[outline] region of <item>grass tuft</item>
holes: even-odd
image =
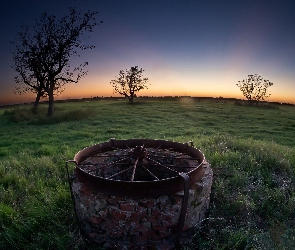
[[[50,117],[46,116],[46,111],[45,107],[40,107],[36,110],[37,109],[26,107],[22,108],[15,108],[8,110],[4,111],[4,115],[9,117],[10,122],[19,123],[27,122],[27,124],[36,125],[43,125],[59,123],[66,122],[74,121],[78,121],[89,118],[92,114],[91,109],[72,109],[68,110],[60,108],[55,108],[54,116]]]

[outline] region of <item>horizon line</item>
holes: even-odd
[[[226,97],[218,96],[220,97],[206,96],[199,96],[179,95],[167,95],[163,96],[159,95],[160,96],[154,95],[149,95],[145,96],[136,96],[136,98],[193,98],[208,99],[212,99],[233,100],[244,101],[246,102],[250,100],[231,97]],[[68,97],[70,98],[57,99],[53,102],[64,102],[74,100],[81,100],[81,101],[85,100],[106,99],[124,99],[127,97],[121,96],[93,96],[89,97],[85,97],[75,98]],[[0,103],[1,108],[13,106],[24,105],[32,104],[35,102],[33,101],[29,101],[27,102],[23,102],[7,104],[2,104]],[[293,103],[274,101],[261,100],[257,102],[266,103],[270,103],[284,105],[290,105],[294,106],[295,104],[295,103]],[[49,103],[48,102],[48,100],[43,100],[45,101],[40,101],[39,104]]]

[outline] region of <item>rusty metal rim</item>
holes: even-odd
[[[115,195],[126,195],[134,197],[157,196],[164,194],[172,194],[183,190],[183,180],[180,175],[181,173],[177,176],[165,179],[149,181],[121,181],[108,179],[98,176],[92,175],[83,171],[83,169],[79,168],[79,164],[88,158],[96,154],[115,150],[116,149],[124,149],[133,148],[143,144],[148,148],[172,149],[177,152],[184,153],[198,159],[198,165],[190,171],[186,173],[189,177],[192,184],[201,179],[203,175],[203,170],[201,167],[205,159],[205,158],[202,152],[187,143],[181,143],[163,140],[143,139],[117,140],[112,139],[108,142],[105,142],[84,148],[75,155],[73,162],[76,164],[75,173],[78,179],[90,188],[103,192],[108,192]]]

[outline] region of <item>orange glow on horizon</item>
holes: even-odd
[[[227,93],[225,90],[222,94],[221,92],[191,91],[191,92],[175,90],[167,91],[165,89],[154,91],[156,90],[151,90],[143,90],[137,93],[138,96],[180,96],[203,97],[210,97],[217,98],[219,97],[228,98],[245,99],[243,95],[239,92],[235,93]],[[76,99],[99,97],[118,97],[122,96],[118,94],[114,94],[110,88],[103,91],[100,87],[99,90],[95,91],[88,89],[80,90],[82,89],[76,90],[66,90],[61,94],[59,96],[55,96],[55,100]],[[31,102],[35,102],[35,95],[32,93],[27,93],[22,95],[18,95],[12,93],[12,94],[8,95],[0,101],[0,106],[23,103]],[[290,97],[278,96],[273,95],[265,101],[274,102],[278,102],[295,104],[294,99]],[[42,102],[47,99],[41,99]]]
[[[212,74],[210,79],[205,80],[209,72],[205,72],[205,76],[201,75],[197,78],[195,75],[187,77],[185,81],[179,75],[171,75],[165,72],[161,72],[164,73],[162,77],[157,75],[147,74],[150,80],[148,89],[144,89],[137,93],[138,96],[181,96],[204,97],[210,97],[219,98],[217,97],[230,98],[245,99],[238,87],[235,84],[232,79],[240,79],[240,76],[235,75],[234,72],[230,72],[224,75],[224,80],[220,80]],[[55,100],[76,99],[97,97],[120,97],[120,95],[113,93],[113,89],[109,82],[108,77],[103,77],[93,76],[91,77],[87,77],[77,84],[67,84],[64,91],[59,96],[55,96]],[[26,93],[22,95],[13,94],[13,89],[7,89],[2,92],[4,97],[0,101],[0,106],[12,104],[31,102],[35,102],[35,94],[31,93]],[[295,104],[295,99],[291,90],[287,91],[277,84],[270,90],[271,96],[266,100],[272,102],[278,102]],[[287,82],[284,78],[282,82]],[[47,99],[41,99],[42,101]]]

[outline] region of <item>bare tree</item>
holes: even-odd
[[[268,93],[268,88],[274,84],[268,80],[264,80],[259,74],[255,74],[253,75],[248,75],[248,79],[245,79],[241,81],[238,81],[238,84],[235,84],[239,87],[243,94],[251,104],[256,103],[267,98],[272,94]]]
[[[95,19],[96,12],[89,11],[83,14],[70,7],[70,14],[60,19],[53,15],[50,16],[46,13],[42,14],[39,20],[36,20],[36,25],[31,29],[23,27],[23,31],[18,34],[18,40],[14,43],[16,46],[16,51],[13,58],[15,63],[14,68],[20,75],[16,79],[17,83],[23,82],[27,85],[24,90],[37,93],[36,102],[39,97],[48,96],[49,100],[48,115],[51,116],[54,112],[54,94],[58,94],[62,90],[62,86],[69,82],[77,83],[87,72],[83,69],[88,63],[83,63],[71,69],[70,60],[73,56],[78,56],[78,50],[92,49],[94,46],[82,44],[85,32],[92,32],[97,23]]]
[[[138,92],[143,89],[148,88],[147,84],[148,80],[148,78],[144,78],[143,75],[143,69],[138,69],[138,65],[130,68],[130,70],[125,69],[125,73],[123,70],[120,70],[119,75],[115,80],[111,80],[110,84],[113,86],[113,92],[124,96],[128,98],[129,102],[133,103],[136,92]]]
[[[16,83],[19,83],[16,87],[14,92],[17,94],[22,94],[26,92],[31,92],[36,94],[36,98],[34,104],[34,109],[37,109],[40,99],[44,97],[49,97],[46,91],[48,84],[48,78],[46,72],[42,71],[42,66],[40,63],[40,59],[37,54],[21,53],[14,53],[13,55],[14,65],[12,66],[18,74],[14,79]],[[54,94],[57,95],[62,92],[62,84],[59,80],[55,85]],[[20,52],[20,49],[17,45],[17,51]]]

